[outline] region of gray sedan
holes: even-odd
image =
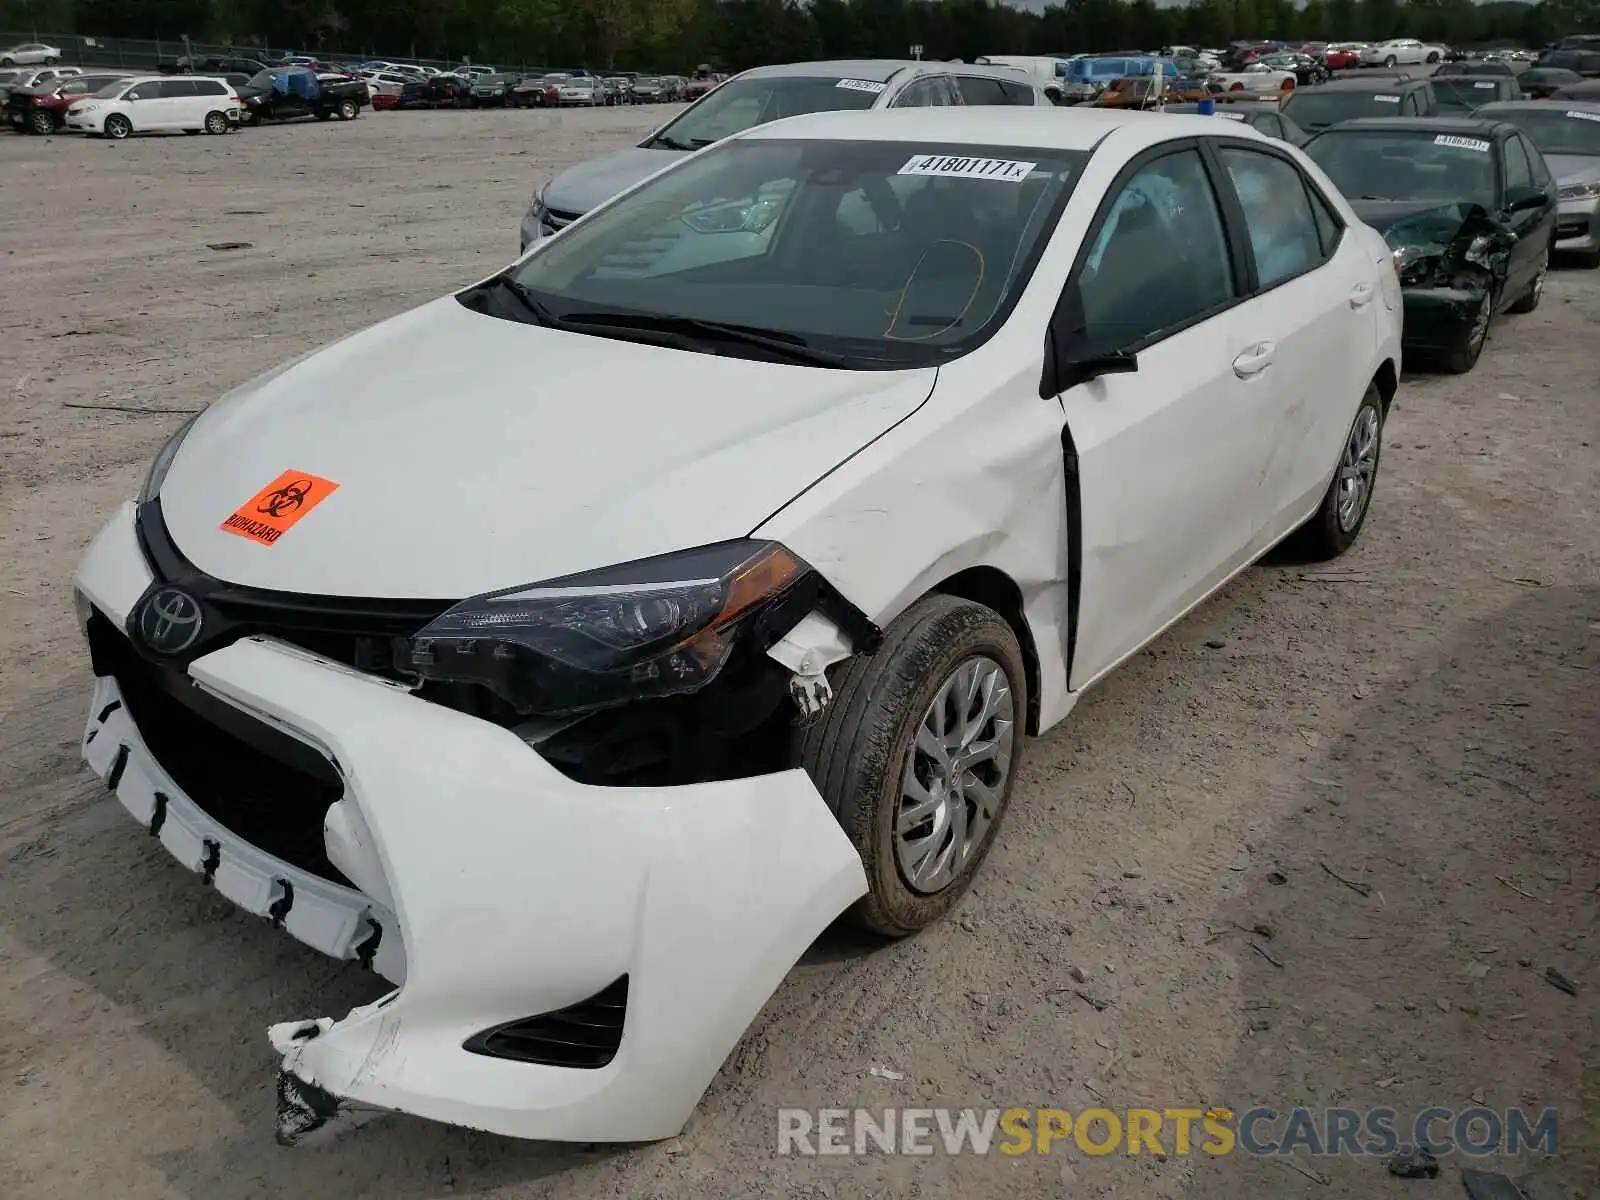
[[[791,64],[756,68],[726,80],[636,147],[588,160],[564,171],[536,191],[520,226],[521,250],[555,233],[595,207],[685,155],[744,130],[780,118],[821,111],[929,106],[986,105],[1046,106],[1050,102],[1028,76],[1013,68],[948,63],[867,60]]]
[[[1506,121],[1518,126],[1536,146],[1559,186],[1559,203],[1555,251],[1572,255],[1584,268],[1600,268],[1600,103],[1568,100],[1531,100],[1494,103],[1480,108],[1475,115],[1484,120]]]

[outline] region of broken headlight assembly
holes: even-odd
[[[1393,251],[1394,266],[1403,287],[1430,283],[1438,271],[1442,257],[1436,250],[1428,251],[1412,246],[1403,246]]]
[[[480,684],[522,714],[572,716],[635,701],[697,692],[717,677],[752,624],[772,623],[769,634],[779,638],[813,604],[820,581],[809,566],[775,542],[737,540],[474,597],[450,608],[415,635],[402,655],[401,669],[428,682]],[[806,602],[789,612],[788,598]]]

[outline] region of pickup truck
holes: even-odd
[[[341,74],[319,73],[306,68],[285,67],[262,70],[237,91],[243,106],[243,123],[256,124],[271,120],[285,120],[310,116],[323,121],[335,117],[341,120],[353,120],[371,101],[365,82]]]

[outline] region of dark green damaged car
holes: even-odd
[[[1557,216],[1557,187],[1540,153],[1516,127],[1503,122],[1438,118],[1409,120],[1381,119],[1347,121],[1312,138],[1304,148],[1344,193],[1363,220],[1383,233],[1394,252],[1405,303],[1404,349],[1455,373],[1469,372],[1479,358],[1493,319],[1502,312],[1524,313],[1538,306],[1548,269]]]

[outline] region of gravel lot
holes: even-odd
[[[516,250],[516,223],[534,185],[577,158],[632,141],[662,110],[414,114],[117,144],[0,135],[5,332],[0,341],[0,629],[0,1191],[9,1197],[541,1197],[1371,1197],[1453,1193],[1458,1185],[1392,1180],[1379,1160],[1284,1161],[1129,1156],[778,1158],[774,1109],[782,1105],[1349,1106],[1559,1107],[1562,1151],[1545,1169],[1566,1198],[1600,1185],[1597,901],[1600,897],[1600,370],[1600,274],[1556,273],[1536,314],[1505,319],[1469,377],[1408,376],[1389,425],[1382,480],[1363,543],[1332,572],[1272,561],[1253,570],[1130,664],[1031,750],[1007,829],[959,918],[887,948],[828,933],[751,1028],[679,1140],[656,1146],[593,1149],[521,1143],[393,1117],[322,1148],[275,1147],[268,1021],[337,1013],[382,991],[369,975],[331,964],[234,909],[168,858],[77,763],[89,671],[71,616],[69,577],[82,546],[182,417],[72,408],[81,403],[193,409],[275,363],[489,273]],[[1550,965],[1578,982],[1576,998],[1542,980]]]

